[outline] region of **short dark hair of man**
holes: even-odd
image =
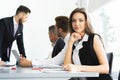
[[[64,32],[68,32],[69,31],[68,26],[68,22],[69,20],[67,16],[57,16],[55,19],[57,28],[59,29],[59,28],[63,29]]]
[[[27,14],[27,13],[31,13],[31,10],[27,7],[23,5],[21,5],[17,8],[16,13],[16,15],[20,13],[21,12],[23,12]]]

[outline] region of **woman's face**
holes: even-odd
[[[79,12],[78,12],[74,14],[73,13],[72,20],[72,27],[75,32],[80,33],[80,34],[85,32],[85,20],[86,22],[85,18],[84,14],[83,14]]]

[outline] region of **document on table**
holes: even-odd
[[[46,66],[42,65],[38,67],[39,66],[33,66],[32,70],[38,70],[42,72],[67,72],[69,71],[65,71],[63,68],[63,66],[59,65],[49,64]]]
[[[63,67],[59,65],[49,64],[47,65],[43,66],[45,65],[38,66],[34,65],[33,68],[61,68]]]
[[[44,68],[39,71],[44,72],[69,72],[64,70],[65,69],[59,68]]]

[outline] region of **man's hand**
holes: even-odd
[[[20,58],[20,59],[19,63],[21,67],[32,67],[32,61],[29,60],[25,58],[21,57]]]
[[[4,61],[0,61],[0,64],[1,66],[6,64],[5,63]]]

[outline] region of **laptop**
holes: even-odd
[[[17,62],[19,62],[20,58],[20,57],[19,53],[15,50],[12,50],[12,52],[14,56],[15,57]]]

